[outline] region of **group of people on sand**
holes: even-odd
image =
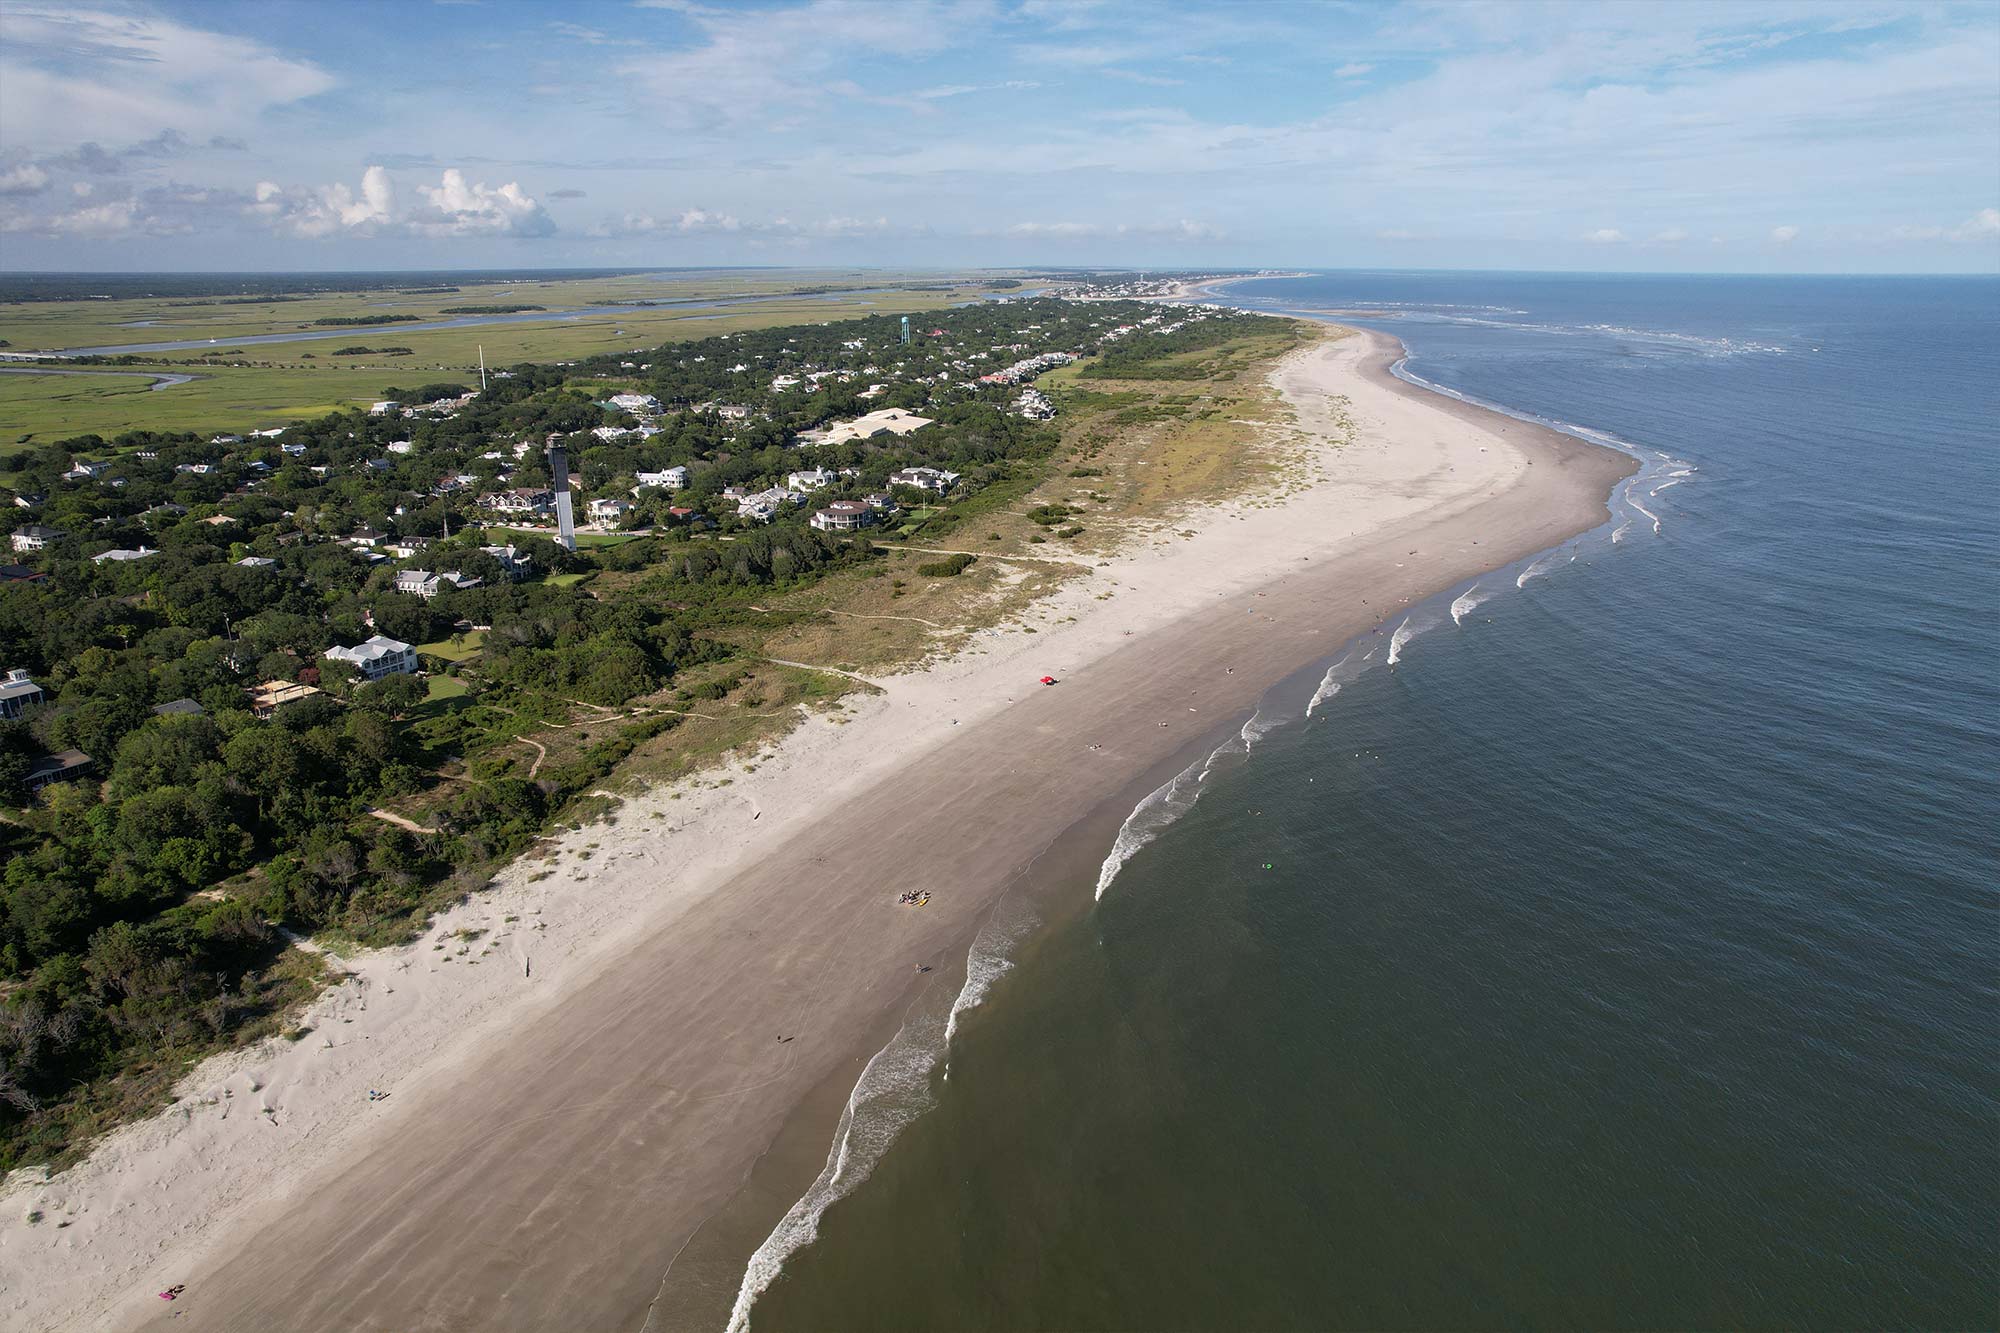
[[[898,901],[900,905],[921,907],[927,904],[930,899],[930,891],[909,891],[900,895]]]

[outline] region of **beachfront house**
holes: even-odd
[[[364,679],[372,682],[391,674],[412,674],[417,670],[416,653],[411,645],[378,634],[356,646],[330,649],[323,654],[325,658],[349,663],[355,666]]]
[[[878,512],[864,501],[846,500],[836,500],[812,515],[809,521],[812,527],[826,531],[854,531],[872,525],[876,520]]]
[[[909,486],[939,494],[946,493],[960,478],[960,474],[927,466],[920,466],[900,470],[891,474],[888,479],[891,485]]]

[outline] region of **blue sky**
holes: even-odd
[[[1989,272],[2000,268],[2000,5],[1937,3],[1177,3],[1172,0],[810,0],[537,4],[468,0],[63,5],[0,0],[0,267],[102,269],[500,267],[739,264],[1268,266],[1738,271]]]

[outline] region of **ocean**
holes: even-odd
[[[1646,463],[1597,532],[1446,593],[1273,694],[1237,739],[1130,818],[1112,856],[995,913],[957,1006],[880,1057],[914,1072],[856,1096],[833,1167],[756,1261],[736,1321],[758,1329],[1989,1328],[2000,1322],[2000,683],[2000,280],[1328,273],[1236,284],[1230,303],[1343,317],[1402,337],[1411,378],[1630,449]]]

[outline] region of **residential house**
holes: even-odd
[[[690,470],[684,466],[676,466],[653,472],[640,471],[635,475],[636,486],[632,489],[634,495],[647,488],[657,488],[671,490],[677,490],[686,487]]]
[[[64,531],[40,524],[30,524],[13,532],[11,536],[12,549],[17,552],[31,552],[43,550],[52,542],[61,541],[69,535]]]
[[[112,465],[108,462],[97,462],[73,458],[71,469],[63,474],[63,480],[77,482],[93,480],[102,474]]]
[[[619,522],[636,507],[630,500],[614,497],[594,499],[589,502],[587,508],[589,518],[593,521],[612,523]]]
[[[358,646],[328,649],[322,657],[350,663],[357,667],[364,678],[372,682],[391,674],[414,673],[416,669],[416,653],[411,645],[377,634]]]
[[[45,573],[20,564],[9,563],[0,566],[0,583],[13,583],[43,581],[46,577]]]
[[[518,581],[527,576],[533,565],[532,555],[518,554],[513,544],[480,547],[482,552],[496,560],[511,581]]]
[[[414,451],[414,442],[406,439],[388,443],[385,448],[388,453],[398,455],[408,455]]]
[[[787,476],[785,485],[792,490],[805,491],[820,489],[833,484],[838,479],[835,473],[819,468],[796,471]]]
[[[555,506],[555,496],[553,491],[547,488],[518,487],[481,497],[481,504],[504,513],[542,515],[552,512]]]
[[[15,494],[14,501],[15,506],[22,508],[35,508],[45,503],[47,498],[44,493],[28,492]]]
[[[181,715],[196,716],[204,715],[205,711],[199,703],[189,697],[159,704],[152,707],[151,712],[156,716],[164,717]]]
[[[384,400],[373,403],[370,410],[371,415],[382,416],[397,412],[401,408],[401,403],[395,400]]]
[[[921,466],[900,470],[891,474],[888,479],[891,484],[915,487],[938,494],[946,492],[960,478],[960,474],[925,466]]]
[[[92,556],[93,563],[116,562],[127,562],[145,559],[157,554],[157,550],[142,546],[136,550],[126,549],[111,549]]]
[[[365,528],[348,535],[344,540],[347,544],[357,547],[372,549],[387,540],[386,534],[374,529]]]
[[[873,524],[876,520],[876,511],[863,501],[847,500],[836,500],[814,514],[809,521],[812,527],[828,531],[854,531]]]
[[[805,496],[783,488],[772,488],[740,497],[737,502],[739,516],[757,521],[767,522],[792,505],[805,503]]]
[[[0,718],[17,719],[28,710],[45,702],[45,695],[41,688],[24,669],[10,669],[0,683]]]
[[[274,566],[277,562],[273,558],[251,555],[234,562],[237,566],[247,568],[268,568]]]
[[[660,404],[656,398],[650,395],[631,393],[613,394],[608,403],[613,407],[637,416],[657,413],[660,409]]]
[[[483,579],[463,575],[460,571],[444,571],[436,573],[420,569],[410,569],[397,572],[394,585],[398,592],[415,595],[428,602],[446,588],[465,590],[482,586]]]
[[[886,515],[897,512],[899,508],[891,495],[885,492],[867,494],[863,498],[864,502],[872,508]]]
[[[75,750],[64,750],[35,761],[28,770],[24,780],[29,791],[36,792],[54,782],[72,780],[85,776],[92,762],[88,754]]]

